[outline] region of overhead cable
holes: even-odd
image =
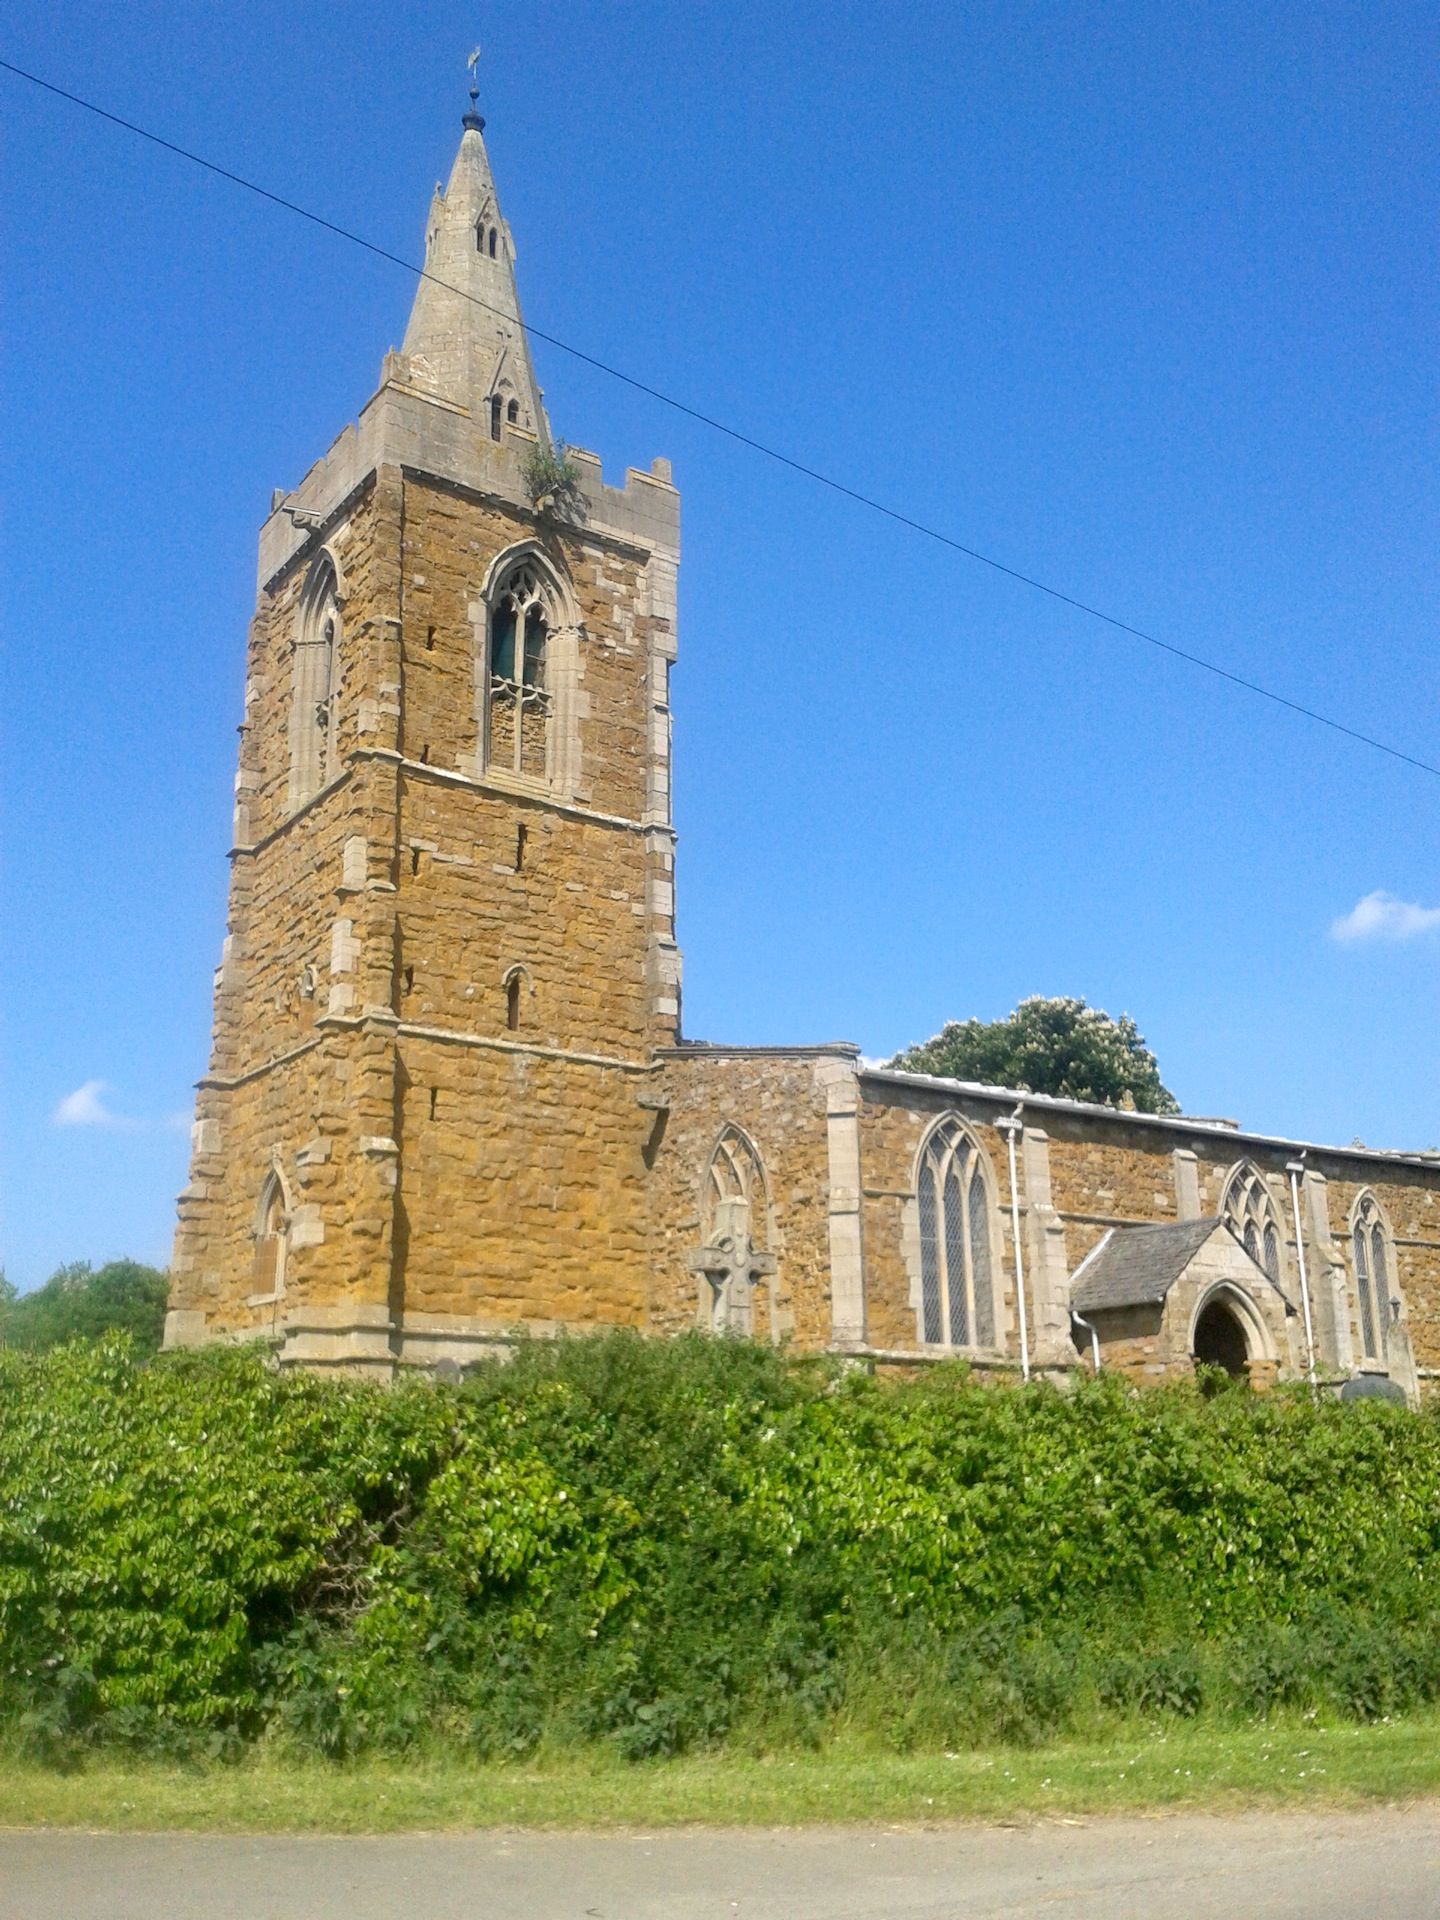
[[[1204,656],[1132,624],[1000,560],[844,482],[528,322],[527,333],[610,378],[832,492],[1098,622],[1279,707],[1426,774],[1440,779],[1440,767],[1379,739]],[[210,159],[0,57],[0,69],[302,219],[421,280],[428,280],[494,314],[501,311],[468,290],[456,287],[407,258]]]

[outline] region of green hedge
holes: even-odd
[[[813,1740],[846,1726],[899,1745],[1031,1737],[1099,1714],[1258,1713],[1284,1703],[1366,1716],[1440,1697],[1436,1546],[1440,1538],[1440,1421],[1387,1406],[1173,1390],[1137,1394],[1105,1378],[1071,1393],[977,1385],[949,1366],[903,1386],[700,1336],[662,1344],[620,1334],[528,1348],[456,1388],[413,1382],[390,1389],[273,1370],[249,1350],[142,1360],[123,1340],[0,1358],[0,1724],[47,1752],[100,1738],[182,1747],[280,1735],[329,1753],[441,1737],[490,1753],[525,1752],[538,1741],[612,1741],[635,1756],[727,1740]]]

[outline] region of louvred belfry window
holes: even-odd
[[[551,699],[547,684],[548,647],[551,624],[549,600],[537,569],[524,563],[506,578],[494,599],[490,617],[487,704],[487,766],[540,778],[546,777]]]
[[[917,1192],[921,1258],[920,1336],[925,1345],[993,1348],[996,1339],[991,1250],[990,1200],[978,1148],[958,1120],[946,1119],[932,1132],[921,1158]]]

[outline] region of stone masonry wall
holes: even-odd
[[[651,1322],[656,1331],[679,1331],[697,1325],[698,1282],[685,1257],[702,1246],[702,1190],[716,1141],[726,1124],[739,1126],[754,1143],[764,1166],[770,1201],[768,1222],[752,1222],[752,1241],[763,1244],[778,1262],[773,1281],[761,1280],[755,1292],[755,1335],[813,1352],[830,1344],[830,1311],[828,1213],[829,1170],[825,1098],[813,1056],[697,1049],[664,1055],[663,1088],[671,1106],[649,1179],[649,1202],[653,1224]]]
[[[916,1349],[920,1340],[910,1269],[905,1254],[907,1202],[913,1205],[915,1163],[924,1137],[943,1114],[957,1112],[973,1132],[987,1163],[991,1198],[991,1258],[995,1297],[998,1351],[1018,1360],[1019,1351],[1015,1303],[1013,1242],[1010,1231],[1006,1141],[991,1124],[998,1117],[993,1107],[921,1091],[883,1088],[866,1082],[860,1117],[863,1228],[866,1280],[866,1336],[869,1346],[887,1350]]]
[[[517,965],[525,969],[516,1041],[638,1059],[650,1038],[644,919],[646,850],[642,834],[505,796],[454,788],[411,768],[401,777],[395,1009],[406,1023],[501,1037],[507,1033],[506,975]],[[517,828],[526,826],[523,862],[516,871]]]
[[[395,1125],[400,1154],[395,1303],[407,1326],[436,1315],[478,1320],[488,1327],[541,1331],[645,1323],[647,1247],[643,1151],[652,1119],[636,1099],[654,1075],[403,1033]]]
[[[170,1305],[174,1312],[206,1316],[196,1335],[273,1332],[286,1315],[303,1306],[332,1306],[354,1297],[360,1280],[362,1297],[384,1300],[383,1279],[364,1289],[363,1276],[388,1273],[392,1200],[388,1166],[363,1146],[366,1120],[387,1130],[388,1046],[340,1028],[313,1036],[299,1053],[230,1087],[201,1083],[191,1178],[182,1198]],[[273,1167],[281,1175],[293,1221],[281,1300],[256,1300],[255,1237],[257,1206]]]

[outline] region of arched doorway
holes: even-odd
[[[1213,1299],[1203,1309],[1196,1322],[1193,1339],[1193,1351],[1196,1364],[1220,1368],[1233,1377],[1248,1378],[1249,1344],[1243,1324],[1235,1312],[1223,1300]]]

